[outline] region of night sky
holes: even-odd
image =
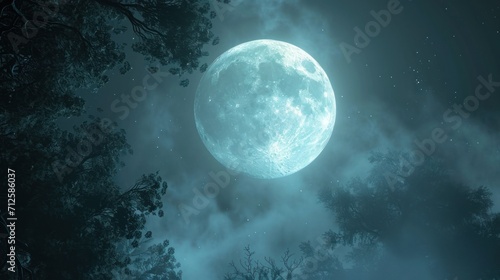
[[[500,82],[500,1],[438,1],[401,0],[397,14],[392,14],[390,22],[365,45],[355,45],[356,27],[362,29],[374,19],[372,13],[385,9],[394,1],[381,0],[335,1],[315,0],[233,1],[231,9],[219,14],[214,20],[214,33],[221,38],[219,45],[205,47],[210,55],[201,61],[209,64],[225,51],[239,44],[256,39],[271,39],[284,41],[302,48],[318,61],[329,77],[335,92],[337,108],[336,122],[330,142],[316,160],[299,172],[279,179],[255,179],[242,174],[230,176],[230,184],[197,213],[184,218],[179,209],[183,204],[192,207],[196,193],[213,180],[209,173],[227,172],[225,167],[218,163],[202,143],[195,126],[193,107],[195,93],[202,73],[189,74],[190,85],[185,88],[179,86],[180,78],[171,75],[167,77],[126,115],[111,105],[123,94],[127,94],[147,76],[147,64],[139,54],[129,53],[133,69],[125,75],[113,74],[109,82],[94,95],[82,90],[88,112],[115,120],[125,131],[134,153],[124,159],[125,164],[116,177],[117,184],[128,186],[142,174],[157,171],[170,185],[165,200],[165,218],[147,221],[158,241],[168,238],[175,249],[185,279],[220,279],[229,268],[228,263],[242,256],[244,246],[250,245],[260,259],[265,256],[278,257],[288,248],[298,254],[300,242],[311,240],[313,244],[325,231],[336,228],[332,215],[318,199],[318,191],[325,186],[335,187],[344,184],[354,177],[366,178],[372,167],[368,159],[372,152],[417,150],[415,142],[430,138],[434,129],[443,128],[447,137],[430,156],[442,159],[457,178],[469,186],[489,186],[496,202],[493,210],[500,211],[500,111],[500,87],[498,83],[489,97],[468,105],[478,107],[463,116],[452,111],[447,117],[455,116],[454,122],[446,122],[442,115],[474,94],[481,78]],[[347,44],[358,51],[349,55],[343,49]],[[121,40],[135,40],[134,36],[127,33]]]

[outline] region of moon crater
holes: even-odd
[[[203,142],[212,155],[226,167],[259,178],[277,178],[297,172],[313,161],[322,151],[330,138],[334,126],[336,110],[334,93],[330,81],[322,68],[309,54],[297,47],[287,43],[273,40],[256,40],[239,45],[227,51],[215,60],[202,77],[196,93],[194,110],[197,129]]]

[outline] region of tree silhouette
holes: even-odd
[[[254,253],[245,247],[246,258],[237,265],[231,262],[232,272],[224,279],[287,279],[316,280],[328,279],[345,280],[370,279],[498,279],[500,275],[500,214],[491,211],[493,204],[489,190],[485,187],[469,187],[460,182],[452,171],[447,169],[442,161],[436,158],[427,160],[425,164],[409,172],[402,172],[406,167],[405,154],[391,152],[386,154],[374,153],[370,160],[373,164],[372,173],[365,179],[353,178],[347,185],[332,188],[324,188],[320,193],[320,200],[333,213],[338,230],[324,233],[318,246],[313,247],[310,241],[304,242],[299,246],[302,253],[300,264],[288,275],[284,277],[285,268],[279,266],[271,259],[266,259],[268,266],[253,260]],[[348,252],[340,254],[339,246]]]
[[[208,43],[216,44],[218,40],[210,30],[212,26],[211,20],[216,16],[208,1],[194,1],[176,0],[164,1],[150,0],[137,2],[133,1],[96,0],[92,1],[61,1],[57,4],[23,0],[3,1],[0,7],[0,87],[3,93],[41,92],[40,87],[64,94],[79,88],[97,88],[109,80],[109,72],[117,65],[122,74],[130,70],[130,64],[126,59],[127,44],[122,37],[137,37],[130,47],[135,51],[144,55],[146,60],[153,64],[157,61],[162,65],[171,67],[170,71],[178,75],[198,69],[200,58],[208,54],[201,49]],[[30,98],[25,100],[37,104],[37,99]],[[202,65],[201,70],[206,69],[206,65]],[[183,85],[188,85],[184,80]]]
[[[224,279],[227,280],[289,280],[293,279],[295,272],[301,265],[304,258],[292,259],[293,256],[288,249],[283,255],[279,264],[273,259],[269,257],[265,257],[265,263],[262,263],[254,259],[255,252],[251,251],[249,245],[244,249],[246,257],[237,264],[231,262],[230,264],[232,272],[226,274]]]
[[[409,279],[422,279],[428,277],[443,279],[458,276],[465,279],[492,279],[500,276],[500,269],[497,262],[500,258],[500,214],[491,212],[492,202],[490,193],[486,187],[470,188],[456,180],[455,176],[437,159],[431,159],[406,177],[401,176],[398,184],[393,187],[386,180],[387,171],[396,176],[401,163],[397,154],[376,154],[370,159],[375,165],[374,172],[366,180],[354,179],[345,186],[331,190],[325,190],[321,196],[322,201],[335,214],[336,222],[340,229],[336,236],[339,242],[353,246],[351,257],[357,262],[357,269],[370,271],[388,279],[400,279],[401,275],[413,269],[415,273],[404,278]]]
[[[124,192],[125,187],[116,185],[113,179],[117,171],[123,164],[119,158],[132,151],[126,141],[125,132],[117,128],[116,124],[103,123],[101,119],[93,117],[68,131],[61,129],[55,121],[85,114],[85,101],[76,91],[82,89],[97,89],[109,81],[110,72],[117,70],[122,75],[132,68],[126,56],[132,51],[142,54],[152,67],[158,69],[157,62],[164,67],[169,67],[172,74],[181,76],[197,69],[206,70],[207,64],[200,65],[199,59],[208,54],[201,49],[208,43],[216,44],[218,40],[211,31],[211,20],[216,16],[207,1],[170,0],[166,1],[117,1],[111,0],[42,2],[23,0],[7,0],[0,3],[0,122],[1,168],[15,168],[17,178],[16,201],[18,256],[40,279],[108,279],[117,278],[150,279],[180,279],[179,266],[167,241],[142,248],[152,237],[152,233],[145,230],[146,217],[153,215],[163,216],[161,197],[166,194],[167,184],[156,174],[143,175]],[[144,251],[132,258],[126,255],[130,248]],[[184,79],[180,85],[187,86],[190,80]],[[2,248],[6,240],[1,231]],[[6,276],[4,266],[0,278]],[[126,44],[134,36],[132,45]]]
[[[303,264],[301,267],[301,273],[298,279],[307,280],[319,280],[340,279],[344,279],[344,266],[340,259],[335,255],[333,250],[336,246],[337,240],[337,235],[330,231],[324,234],[320,244],[314,247],[313,246],[310,241],[304,242],[299,246],[304,258]]]
[[[166,194],[167,184],[156,174],[144,175],[126,191],[121,191],[121,187],[115,184],[113,179],[120,164],[121,155],[130,151],[130,147],[126,144],[124,131],[118,131],[106,134],[99,145],[93,146],[92,151],[81,158],[81,162],[60,180],[52,168],[55,155],[69,153],[64,148],[78,147],[79,143],[88,136],[88,131],[98,126],[100,118],[74,128],[74,133],[56,130],[53,124],[41,125],[30,132],[21,130],[10,143],[16,144],[2,153],[4,166],[8,162],[10,167],[17,169],[20,184],[16,189],[16,214],[19,221],[16,227],[16,237],[29,245],[30,267],[37,276],[43,279],[110,279],[117,270],[131,270],[136,266],[127,260],[127,256],[116,249],[116,243],[122,240],[129,240],[131,247],[135,246],[142,237],[151,238],[151,232],[145,232],[146,218],[150,215],[163,216],[161,197]],[[172,263],[169,267],[165,267],[164,273],[176,273],[175,258],[167,258],[165,265]]]
[[[122,242],[121,250],[124,250],[125,261],[129,264],[128,267],[120,271],[114,271],[114,279],[137,279],[160,280],[166,279],[173,280],[178,280],[182,279],[182,272],[177,270],[180,266],[180,264],[176,262],[174,255],[175,251],[172,247],[169,247],[169,241],[165,240],[161,243],[156,244],[149,246],[146,243],[151,240],[151,235],[147,236],[149,232],[148,231],[141,242],[131,245],[129,240]]]

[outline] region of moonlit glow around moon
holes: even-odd
[[[217,58],[202,77],[196,93],[194,109],[196,126],[203,142],[213,156],[226,167],[237,172],[242,172],[257,178],[277,178],[297,172],[308,165],[319,155],[326,145],[332,133],[336,112],[334,92],[326,74],[319,64],[308,54],[296,46],[283,42],[271,40],[256,40],[239,45],[227,51]]]

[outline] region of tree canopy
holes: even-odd
[[[253,255],[247,250],[247,258],[242,260],[240,267],[231,262],[230,271],[226,279],[245,279],[250,280],[273,279],[294,279],[309,280],[336,279],[340,280],[367,279],[498,279],[500,275],[500,214],[492,211],[493,204],[489,190],[483,186],[474,187],[468,186],[458,180],[456,175],[437,158],[427,160],[425,164],[402,176],[400,171],[403,163],[401,159],[404,154],[392,152],[385,154],[376,153],[370,159],[373,165],[372,173],[365,179],[355,178],[345,185],[332,188],[326,186],[319,196],[321,201],[332,214],[332,226],[338,229],[323,233],[319,246],[313,246],[309,240],[299,245],[303,260],[289,278],[282,273],[274,278],[251,271],[268,272],[270,268],[253,260],[249,261]],[[254,270],[247,269],[252,262]],[[387,180],[389,178],[399,178],[395,181]],[[285,271],[279,266],[278,271]]]
[[[0,2],[0,91],[1,163],[2,169],[15,169],[17,178],[16,199],[16,241],[27,246],[18,246],[18,256],[24,266],[41,279],[180,279],[182,274],[168,240],[153,245],[154,234],[145,228],[147,216],[164,216],[162,200],[168,185],[157,173],[143,175],[128,186],[118,186],[113,179],[122,164],[121,157],[132,151],[126,140],[125,131],[119,129],[116,124],[91,116],[82,123],[77,123],[70,132],[60,128],[56,121],[62,117],[86,115],[84,98],[75,94],[77,90],[98,88],[109,81],[109,73],[116,70],[122,75],[132,68],[127,56],[132,52],[140,53],[151,66],[167,67],[172,74],[181,76],[198,69],[204,71],[207,64],[201,64],[200,59],[208,54],[202,48],[208,44],[217,44],[219,40],[212,32],[212,19],[216,17],[208,1],[169,0],[123,1],[108,0],[48,1],[8,0]],[[190,82],[185,78],[180,85],[187,86]],[[0,278],[6,276],[5,266],[0,274]],[[2,238],[2,248],[7,240]]]
[[[103,135],[99,145],[91,146],[90,151],[60,180],[52,168],[55,155],[70,156],[77,157],[76,151],[87,138],[89,131],[96,131],[100,120],[96,119],[75,127],[74,132],[59,131],[54,125],[21,128],[16,132],[14,145],[3,151],[3,166],[17,169],[18,183],[16,190],[16,214],[19,221],[16,228],[16,238],[29,246],[26,253],[29,257],[28,267],[41,279],[113,279],[113,274],[120,273],[125,274],[137,271],[139,259],[131,259],[123,250],[118,250],[117,243],[127,241],[131,248],[139,247],[140,240],[152,238],[152,233],[145,230],[146,218],[151,215],[163,216],[162,196],[166,193],[167,185],[158,174],[143,175],[124,192],[123,187],[115,184],[113,178],[120,164],[121,155],[130,152],[130,147],[126,143],[124,131],[120,130]],[[160,273],[177,274],[178,267],[174,258],[168,257]],[[170,256],[174,253],[169,248],[168,253],[160,252],[158,257]]]
[[[354,179],[347,185],[331,190],[325,190],[321,196],[322,200],[335,216],[335,221],[340,229],[337,233],[330,232],[331,238],[339,243],[352,246],[351,258],[355,263],[357,269],[370,271],[370,275],[378,275],[387,279],[396,279],[404,272],[413,271],[406,279],[420,279],[429,278],[444,279],[458,276],[465,279],[492,279],[500,275],[500,268],[497,262],[500,257],[500,214],[492,212],[491,194],[485,186],[471,187],[464,184],[437,159],[432,159],[401,180],[396,186],[391,186],[386,179],[387,172],[398,173],[400,154],[375,154],[371,159],[374,165],[374,172],[366,180]]]
[[[129,40],[120,39],[119,35],[127,34],[138,38],[129,46],[135,51],[144,55],[145,59],[151,63],[158,62],[162,65],[171,67],[170,72],[180,75],[200,68],[200,58],[209,54],[202,49],[208,43],[217,44],[218,40],[211,31],[212,25],[211,20],[217,16],[211,9],[208,1],[191,1],[181,0],[159,1],[155,0],[141,1],[88,0],[72,1],[60,1],[56,3],[19,0],[3,1],[1,6],[0,35],[0,53],[2,76],[2,88],[18,91],[24,86],[27,90],[36,91],[41,82],[45,80],[62,93],[68,90],[101,85],[109,80],[107,72],[118,66],[121,73],[127,72],[131,67],[126,54]],[[45,71],[35,71],[41,68]],[[204,65],[201,70],[206,69]]]
[[[295,272],[301,265],[303,261],[303,258],[294,258],[293,254],[288,250],[282,255],[281,259],[278,263],[272,258],[265,258],[265,262],[261,262],[255,259],[255,252],[251,251],[250,246],[244,248],[245,258],[236,263],[234,261],[229,264],[233,270],[225,275],[224,280],[291,280]]]

